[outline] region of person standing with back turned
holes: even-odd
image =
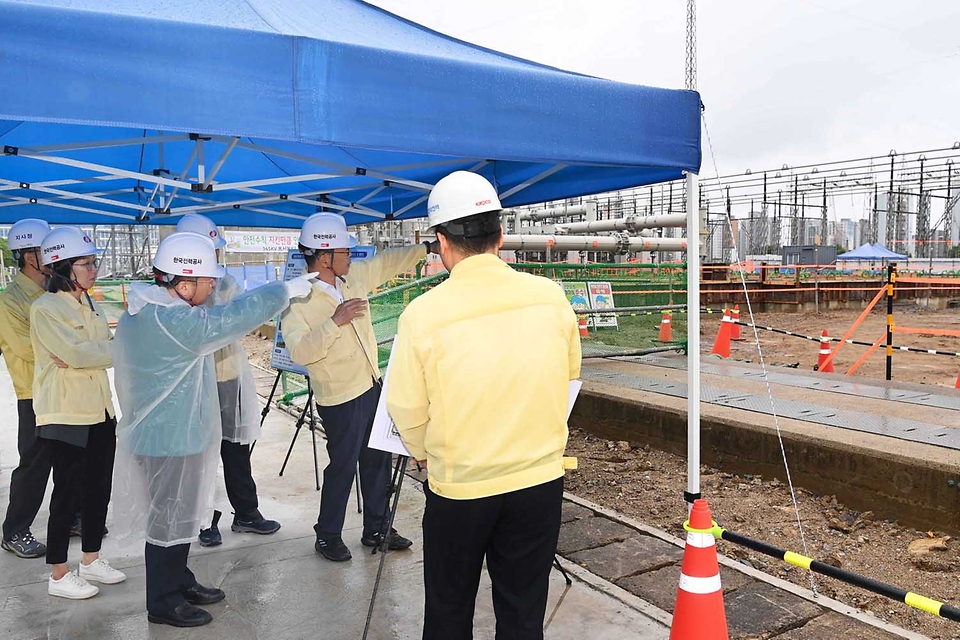
[[[500,223],[501,204],[493,186],[479,174],[457,171],[439,181],[428,198],[429,225],[438,233],[441,258],[451,278],[413,301],[400,318],[388,384],[387,407],[409,452],[427,468],[426,503],[423,519],[425,606],[423,640],[466,640],[472,638],[475,601],[484,558],[492,583],[497,639],[517,640],[542,639],[549,580],[560,526],[570,381],[580,377],[581,354],[577,318],[559,285],[545,278],[516,272],[497,256],[504,237]]]
[[[308,270],[319,274],[308,299],[293,302],[281,320],[281,330],[293,361],[307,368],[326,436],[329,462],[324,471],[315,550],[329,561],[348,561],[352,556],[342,539],[346,508],[358,463],[364,508],[361,544],[370,548],[379,545],[379,532],[388,500],[391,455],[367,447],[381,390],[376,339],[365,297],[375,288],[414,266],[435,246],[427,244],[386,251],[351,267],[350,249],[356,245],[341,215],[318,212],[304,222],[298,247],[305,257]],[[387,539],[388,549],[395,550],[410,548],[412,542],[392,530]]]

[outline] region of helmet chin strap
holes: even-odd
[[[192,301],[196,294],[196,290],[193,297],[189,299],[183,296],[175,286],[173,290],[180,299],[185,302],[192,307],[197,305]]]

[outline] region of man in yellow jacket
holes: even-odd
[[[501,207],[495,188],[481,175],[460,171],[441,179],[431,193],[427,204],[431,227],[437,230],[442,260],[451,278],[413,301],[401,316],[387,386],[387,407],[409,452],[427,466],[426,504],[423,520],[425,607],[423,639],[459,640],[472,638],[475,600],[484,558],[492,582],[497,637],[542,639],[549,578],[560,526],[570,381],[579,377],[581,357],[577,319],[561,288],[548,279],[514,271],[497,256],[503,237],[499,218]]]
[[[37,437],[36,418],[33,407],[32,385],[34,374],[34,356],[30,336],[30,307],[43,294],[47,277],[41,265],[40,244],[50,229],[46,221],[35,219],[24,219],[12,226],[8,238],[8,245],[18,262],[19,271],[11,283],[0,295],[0,347],[13,383],[18,402],[19,431],[18,436],[19,466],[12,472],[9,494],[9,502],[2,528],[2,548],[22,558],[36,558],[46,555],[46,546],[35,539],[30,528],[41,506],[51,470],[51,454]]]
[[[357,245],[340,215],[319,212],[307,219],[302,226],[299,244],[307,263],[307,271],[319,273],[309,298],[293,303],[281,318],[281,330],[292,360],[307,368],[326,436],[329,462],[324,472],[315,550],[327,559],[338,563],[353,557],[341,538],[346,508],[358,463],[364,506],[362,544],[371,548],[379,544],[379,533],[388,500],[391,454],[367,448],[381,389],[376,340],[365,297],[377,287],[412,267],[426,255],[427,244],[387,251],[351,267],[350,249]],[[389,549],[396,550],[410,548],[411,541],[391,530],[387,541]]]

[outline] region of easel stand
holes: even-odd
[[[311,433],[314,463],[315,463],[315,471],[316,489],[319,491],[321,487],[320,482],[318,457],[317,453],[316,434],[318,429],[313,404],[313,392],[309,378],[308,376],[307,381],[308,393],[306,403],[297,420],[294,434],[279,474],[282,478],[297,438],[306,419],[307,414],[309,413],[309,423],[308,428]],[[269,409],[269,402],[267,406]]]
[[[375,554],[379,551],[381,555],[369,607],[362,638],[366,640],[372,619],[375,603],[389,545],[389,538],[398,508],[401,487],[405,469],[409,460],[408,456],[401,455],[397,457],[390,486],[390,491],[393,496],[392,504],[388,503],[387,509],[382,520],[378,545],[374,547],[371,553]]]

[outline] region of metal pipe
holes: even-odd
[[[572,233],[618,231],[637,231],[641,229],[663,228],[670,227],[681,228],[686,225],[686,216],[682,214],[659,214],[661,215],[639,216],[633,215],[618,219],[573,223],[556,224],[557,233]]]
[[[631,252],[651,251],[660,252],[686,252],[687,244],[686,238],[653,238],[631,237],[625,234],[618,234],[607,236],[523,235],[512,235],[504,235],[503,251],[597,251],[624,254]]]
[[[588,205],[576,205],[567,207],[556,207],[533,211],[518,211],[516,214],[516,220],[541,220],[547,218],[551,218],[576,215],[586,215],[588,211]]]
[[[694,500],[700,497],[700,400],[701,396],[700,379],[700,315],[694,311],[700,309],[700,257],[699,244],[700,240],[699,185],[697,173],[686,173],[686,200],[687,240],[691,245],[691,250],[687,252],[687,306],[689,311],[687,315],[687,383],[688,387],[687,428],[688,433],[687,442],[687,489],[684,496],[691,507]]]

